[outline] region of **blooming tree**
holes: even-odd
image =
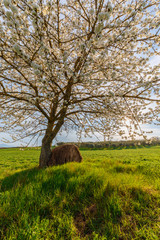
[[[116,133],[123,136],[124,132],[123,126],[127,126],[128,133],[132,138],[137,134],[143,135],[138,123],[145,123],[153,121],[159,121],[159,108],[160,100],[159,93],[160,87],[159,70],[158,65],[150,66],[149,61],[151,57],[158,54],[160,38],[160,5],[157,0],[52,0],[0,0],[0,104],[2,131],[11,133],[16,139],[31,136],[43,136],[39,166],[43,167],[47,165],[51,152],[50,148],[53,140],[61,130],[76,129],[78,133],[84,132],[88,134],[94,132],[100,132],[106,135]]]

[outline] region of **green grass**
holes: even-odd
[[[124,240],[137,239],[156,240],[160,240],[160,146],[134,149],[110,150],[82,150],[83,163],[71,163],[61,166],[52,167],[45,169],[37,169],[40,149],[29,148],[22,151],[18,149],[1,149],[0,154],[0,239],[15,240],[51,240],[49,239],[65,240],[92,239],[97,240]]]

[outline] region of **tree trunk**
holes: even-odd
[[[39,166],[40,168],[47,167],[50,159],[51,157],[51,145],[53,140],[56,136],[64,122],[64,118],[66,110],[65,108],[65,112],[63,111],[62,110],[62,115],[59,120],[57,124],[55,126],[53,130],[52,130],[54,123],[54,121],[49,124],[48,125],[45,135],[42,141],[41,153],[40,155],[39,162]]]
[[[40,155],[39,162],[39,166],[40,168],[47,167],[48,165],[49,159],[50,161],[51,153],[51,147],[52,141],[48,136],[48,138],[45,136],[42,141],[41,153]]]

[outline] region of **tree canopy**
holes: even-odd
[[[15,139],[24,138],[28,136],[44,136],[41,147],[49,151],[52,141],[60,131],[74,129],[80,134],[84,133],[100,132],[107,136],[116,133],[122,136],[126,133],[123,126],[127,126],[128,134],[132,137],[144,134],[138,123],[150,123],[154,120],[159,123],[160,103],[160,92],[159,65],[151,66],[150,59],[159,54],[160,30],[160,5],[157,0],[114,0],[108,1],[100,0],[0,0],[0,109],[2,126],[1,130],[11,133]],[[41,154],[41,159],[48,159],[45,155]],[[47,160],[43,160],[41,165],[46,165]]]

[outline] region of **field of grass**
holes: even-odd
[[[81,239],[86,240],[90,239],[99,240],[129,240],[133,239],[142,240],[160,240],[160,146],[153,147],[132,149],[110,150],[80,150],[84,161],[81,163],[69,163],[65,165],[41,169],[37,169],[40,149],[30,148],[22,150],[18,149],[0,149],[0,239],[13,240],[76,240]]]

